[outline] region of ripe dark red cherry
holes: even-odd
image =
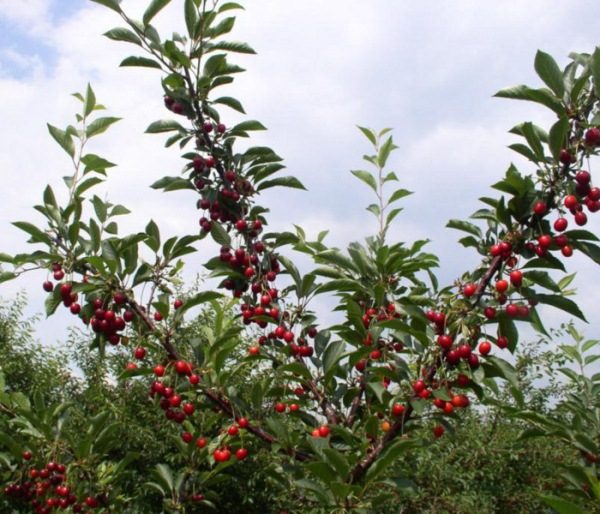
[[[433,429],[433,433],[435,438],[439,438],[443,436],[445,432],[445,428],[441,425],[436,425]]]
[[[509,285],[507,281],[503,279],[501,279],[496,281],[495,285],[496,291],[500,293],[504,293],[508,288]]]
[[[583,212],[577,212],[574,217],[575,221],[575,223],[579,226],[584,226],[587,222],[587,215]]]
[[[276,412],[281,413],[285,412],[286,408],[286,405],[283,403],[279,402],[275,404],[274,408]]]
[[[538,201],[534,204],[533,211],[536,215],[541,216],[545,214],[547,210],[547,206],[545,202],[543,201]]]
[[[392,411],[391,411],[393,416],[397,417],[401,416],[404,412],[405,411],[405,407],[401,404],[399,403],[395,403],[392,407]]]
[[[594,127],[587,130],[584,137],[585,141],[588,146],[600,146],[600,129]]]
[[[491,343],[487,341],[481,342],[478,348],[481,355],[486,355],[490,353],[492,346],[491,348]]]
[[[511,284],[517,288],[521,286],[523,277],[523,273],[519,270],[515,270],[510,273],[509,277],[510,277]]]
[[[568,226],[568,221],[566,218],[560,217],[562,218],[559,218],[555,221],[553,226],[556,231],[561,232],[565,230]]]
[[[474,295],[477,289],[476,285],[472,283],[468,283],[470,284],[466,284],[463,288],[463,293],[466,297],[470,297]]]
[[[572,195],[569,195],[565,197],[564,202],[565,207],[569,209],[575,209],[579,204],[578,200],[577,200],[576,196]]]
[[[508,338],[504,336],[498,336],[496,343],[496,344],[499,348],[504,349],[508,347]]]

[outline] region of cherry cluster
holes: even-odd
[[[102,506],[108,508],[108,498],[104,495],[93,496],[89,495],[84,498],[78,498],[69,482],[67,474],[67,465],[50,461],[40,467],[26,466],[25,473],[27,478],[22,481],[10,483],[4,487],[4,495],[17,505],[29,505],[36,514],[48,514],[55,510],[65,510],[70,508],[72,512],[77,513],[89,512]],[[30,461],[34,455],[29,451],[24,451],[22,457],[25,462]]]

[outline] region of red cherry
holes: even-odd
[[[436,425],[433,429],[433,433],[436,439],[442,437],[445,432],[445,428],[441,425]]]
[[[496,343],[496,344],[499,348],[504,349],[508,347],[508,338],[504,336],[498,336]]]
[[[574,217],[575,221],[575,223],[579,226],[584,226],[587,222],[587,217],[585,213],[583,212],[577,212]]]
[[[496,309],[490,306],[489,306],[484,309],[484,316],[488,319],[493,319],[496,315]]]
[[[156,376],[161,377],[165,375],[165,367],[161,365],[156,365],[158,366],[155,366],[153,371]]]
[[[162,314],[160,312],[156,311],[154,314],[154,320],[158,322],[160,322],[163,318]]]
[[[577,199],[574,195],[569,195],[565,197],[564,202],[565,207],[569,209],[575,209],[579,204],[579,203]]]
[[[579,184],[589,184],[591,180],[591,175],[588,171],[582,170],[581,170],[576,174],[575,179]]]
[[[182,307],[183,305],[183,301],[180,299],[176,299],[173,304],[174,308],[176,310]]]
[[[413,383],[413,388],[414,392],[418,394],[419,393],[426,389],[426,385],[424,381],[420,379]]]
[[[522,272],[518,270],[514,270],[509,274],[510,280],[512,285],[517,288],[521,286],[523,277],[523,273]]]
[[[145,358],[146,354],[146,349],[143,347],[137,347],[134,352],[134,357],[139,360],[141,360]]]
[[[281,413],[285,412],[286,408],[286,405],[283,403],[279,402],[275,404],[274,408],[276,412]]]
[[[444,334],[440,335],[439,335],[437,339],[437,344],[438,342],[439,346],[445,349],[449,349],[452,345],[453,344],[453,340],[451,336]]]
[[[598,187],[594,187],[592,188],[591,188],[588,194],[588,198],[593,201],[595,202],[600,200],[600,188]]]
[[[559,232],[563,232],[568,226],[568,220],[565,218],[561,217],[556,220],[553,225],[555,230]]]
[[[518,306],[514,304],[510,304],[506,306],[506,314],[510,317],[514,317],[518,316],[519,312]]]
[[[547,206],[545,202],[543,201],[538,201],[534,204],[533,211],[536,215],[541,216],[545,214],[547,210]]]
[[[50,281],[47,281],[43,282],[43,289],[47,292],[52,292],[54,288],[54,284]]]
[[[545,235],[540,235],[537,240],[540,247],[546,249],[550,247],[552,243],[552,238],[550,235],[544,234]]]
[[[472,283],[468,283],[470,284],[466,284],[463,288],[463,293],[465,297],[470,297],[474,295],[477,289],[476,285]]]
[[[470,356],[472,352],[471,346],[465,343],[460,345],[457,350],[459,357],[463,359],[468,359]]]
[[[190,376],[189,374],[188,381],[189,381],[191,385],[196,385],[200,382],[200,378],[199,376],[195,374],[191,374]]]
[[[240,461],[244,460],[247,456],[248,454],[248,450],[244,448],[241,448],[237,450],[235,455],[237,460]]]
[[[392,407],[392,415],[396,417],[402,416],[405,410],[405,406],[399,403],[394,403]]]
[[[596,146],[600,146],[600,129],[594,127],[587,130],[584,136],[586,144],[593,147]]]
[[[330,429],[328,426],[324,425],[318,428],[319,433],[320,437],[327,437],[330,433]]]
[[[561,252],[563,256],[567,257],[571,257],[573,255],[573,251],[572,247],[566,245],[561,248]]]
[[[234,437],[238,435],[239,434],[239,430],[237,426],[238,425],[231,425],[228,429],[227,431],[228,435]]]
[[[486,355],[490,353],[492,347],[490,342],[486,341],[483,341],[485,342],[480,343],[478,348],[481,355]]]
[[[187,432],[183,432],[181,435],[182,440],[186,443],[190,443],[193,439],[193,435],[189,432],[185,431]]]
[[[243,417],[237,419],[237,423],[240,428],[245,429],[249,426],[249,422],[247,418]]]
[[[509,285],[507,281],[503,279],[501,279],[496,281],[495,285],[496,291],[500,293],[504,293],[508,288]]]

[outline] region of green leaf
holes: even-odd
[[[111,125],[122,119],[117,117],[102,117],[93,121],[86,129],[86,134],[88,138],[93,136],[98,135],[106,131],[110,125]]]
[[[544,105],[552,110],[560,116],[564,115],[565,111],[564,107],[556,97],[548,89],[533,89],[523,85],[520,85],[508,88],[498,91],[494,96],[501,98],[505,98],[521,100],[532,101]]]
[[[140,67],[146,67],[151,68],[162,69],[160,63],[154,60],[145,57],[135,56],[131,56],[124,59],[120,64],[121,67],[135,66]]]
[[[31,242],[40,242],[48,244],[51,244],[51,240],[50,236],[31,223],[25,222],[13,222],[12,224],[18,228],[28,233],[31,237]]]
[[[1,272],[0,270],[0,283],[8,281],[13,279],[17,277],[18,275],[12,272]]]
[[[143,15],[143,19],[142,19],[144,26],[148,26],[151,21],[158,13],[162,9],[169,4],[171,0],[152,0],[152,1],[146,10]]]
[[[598,264],[600,264],[600,247],[594,244],[582,241],[573,241],[572,244],[574,247],[589,257]]]
[[[242,104],[236,99],[232,97],[220,97],[212,101],[213,103],[222,104],[227,106],[241,113],[245,114],[245,110],[243,108]]]
[[[518,388],[519,384],[516,371],[512,365],[506,361],[500,358],[494,356],[488,355],[482,364],[486,377],[499,377],[508,381],[513,387]]]
[[[345,345],[344,341],[336,341],[332,343],[329,343],[324,352],[323,359],[323,369],[326,374],[335,366],[344,353]]]
[[[541,499],[558,514],[585,514],[585,511],[583,510],[577,505],[565,499],[554,496],[546,495],[541,497]]]
[[[84,101],[84,115],[87,116],[93,111],[96,105],[96,98],[92,88],[89,82],[86,89],[86,93]]]
[[[597,47],[592,55],[591,64],[591,69],[593,78],[595,94],[597,98],[600,98],[600,47]]]
[[[376,135],[372,129],[367,128],[359,126],[357,126],[357,127],[373,145],[377,145],[377,140]]]
[[[175,130],[185,132],[186,130],[181,124],[174,120],[157,120],[149,125],[145,131],[145,133],[152,133],[150,134],[167,132]]]
[[[563,296],[555,295],[537,294],[536,299],[541,303],[553,306],[566,312],[583,320],[587,322],[586,318],[580,310],[577,304],[573,301]]]
[[[190,182],[190,181],[181,177],[163,177],[151,185],[151,188],[156,189],[162,189],[165,191],[173,191],[177,190],[188,189],[195,190],[195,188]]]
[[[549,146],[554,158],[558,160],[559,156],[560,150],[566,147],[567,145],[566,139],[570,128],[569,120],[566,116],[560,118],[551,128],[549,134]]]
[[[551,90],[560,98],[564,95],[564,89],[563,76],[561,71],[553,57],[546,53],[540,50],[537,51],[534,63],[534,67],[538,75]]]
[[[522,124],[522,130],[525,137],[530,147],[533,151],[538,161],[544,160],[544,150],[540,139],[533,126],[532,122],[527,122]]]
[[[399,148],[393,144],[392,137],[389,137],[381,147],[378,154],[377,159],[377,163],[380,168],[384,168],[387,162],[388,157],[393,150]]]
[[[119,13],[121,12],[120,4],[120,0],[91,0],[91,1],[99,4],[109,8],[110,9]]]
[[[362,170],[351,170],[352,174],[370,187],[374,192],[377,192],[377,183],[374,177],[369,172]]]
[[[214,300],[221,298],[223,295],[219,293],[211,291],[204,291],[194,295],[190,298],[185,300],[182,306],[177,311],[182,313],[195,306]]]
[[[541,286],[556,292],[560,293],[560,289],[554,281],[547,272],[535,270],[525,272],[524,276],[528,279],[537,284]]]
[[[221,224],[217,223],[211,223],[211,235],[214,241],[219,244],[223,246],[231,246],[231,238]]]
[[[198,20],[198,10],[196,4],[194,0],[185,0],[184,8],[185,14],[185,21],[187,30],[189,35],[191,39],[194,39],[196,27]]]
[[[256,192],[261,191],[273,187],[280,186],[298,189],[307,190],[304,186],[297,178],[290,176],[286,176],[284,177],[279,177],[271,180],[267,180],[262,182],[256,187]]]
[[[456,219],[452,219],[447,223],[446,227],[464,231],[477,237],[478,238],[482,237],[481,231],[478,227],[471,223],[461,220]]]
[[[48,129],[51,135],[58,144],[73,158],[75,154],[75,146],[71,135],[65,131],[62,130],[49,124],[47,124]]]
[[[222,50],[239,53],[246,54],[256,54],[256,51],[252,47],[247,44],[242,42],[232,41],[222,41],[214,44],[209,48],[213,49]]]
[[[414,193],[405,189],[398,189],[391,195],[388,201],[389,205],[391,203],[407,196],[412,194]]]
[[[145,231],[148,237],[145,242],[154,252],[158,252],[160,245],[160,236],[159,229],[156,223],[152,220],[150,220],[145,229]]]
[[[267,128],[257,120],[247,120],[236,125],[232,128],[232,132],[241,132],[252,131],[267,130]]]
[[[122,27],[116,27],[103,34],[111,40],[129,42],[141,46],[142,44],[140,38],[132,31],[126,28]]]

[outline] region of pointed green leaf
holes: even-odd
[[[222,104],[227,106],[241,113],[245,114],[245,110],[244,110],[242,105],[237,99],[230,97],[221,97],[214,100],[213,99],[213,103]]]
[[[534,63],[534,67],[538,75],[551,90],[560,98],[562,98],[564,91],[563,75],[555,60],[548,54],[540,50],[537,51]]]
[[[177,130],[177,131],[186,132],[185,128],[175,120],[157,120],[149,125],[145,131],[147,133],[160,133],[172,131]]]
[[[374,192],[377,192],[377,183],[375,179],[372,174],[366,171],[362,170],[351,170],[352,174],[370,187]]]
[[[88,138],[98,135],[106,131],[109,126],[121,120],[121,118],[115,117],[104,117],[94,120],[86,129],[86,134]]]
[[[142,19],[144,26],[148,26],[151,21],[158,13],[161,10],[167,5],[169,4],[171,0],[152,0],[152,1],[146,10],[143,15],[143,19]]]
[[[73,158],[75,154],[75,146],[73,142],[72,137],[69,133],[51,125],[47,124],[48,129],[51,135],[58,144]]]
[[[102,5],[109,8],[110,9],[119,13],[121,12],[120,4],[120,0],[91,0],[91,1]]]
[[[537,294],[536,299],[541,303],[553,306],[579,318],[584,321],[587,321],[585,317],[575,302],[563,296],[555,295]]]
[[[256,187],[256,191],[261,191],[273,187],[279,186],[293,188],[297,189],[306,190],[304,186],[297,178],[290,176],[280,177],[271,180],[267,180],[262,182]]]
[[[547,495],[545,496],[541,496],[542,500],[558,514],[585,514],[585,511],[575,504],[568,500],[559,497]]]
[[[565,116],[559,119],[551,128],[549,134],[549,146],[553,156],[557,160],[559,157],[560,150],[566,147],[567,143],[566,139],[570,129],[569,119]]]
[[[513,87],[507,88],[497,92],[494,96],[501,98],[505,98],[521,100],[532,101],[544,105],[552,110],[560,116],[565,115],[565,108],[557,98],[547,89],[533,89],[523,85],[519,85]]]
[[[234,41],[222,41],[214,44],[209,48],[212,50],[223,50],[237,53],[248,54],[256,54],[256,51],[246,43]]]
[[[194,39],[196,29],[196,25],[198,22],[198,10],[196,4],[194,0],[185,0],[184,8],[185,14],[185,21],[188,34],[191,39]]]
[[[377,141],[376,135],[373,130],[365,127],[357,126],[357,127],[373,145],[376,145]]]
[[[88,82],[84,103],[84,115],[87,116],[93,111],[96,105],[96,98],[92,88]]]
[[[597,47],[592,55],[591,65],[591,69],[593,77],[594,87],[595,94],[597,98],[600,98],[600,47]]]
[[[133,66],[142,67],[161,69],[160,63],[152,59],[144,57],[135,56],[131,56],[124,59],[120,64],[121,67],[129,67]]]
[[[481,231],[478,227],[471,223],[464,221],[456,219],[452,219],[447,223],[446,227],[455,229],[467,232],[479,238],[483,237],[482,236]]]
[[[141,46],[142,44],[141,39],[132,31],[126,28],[122,27],[116,27],[103,34],[111,40],[129,42]]]

